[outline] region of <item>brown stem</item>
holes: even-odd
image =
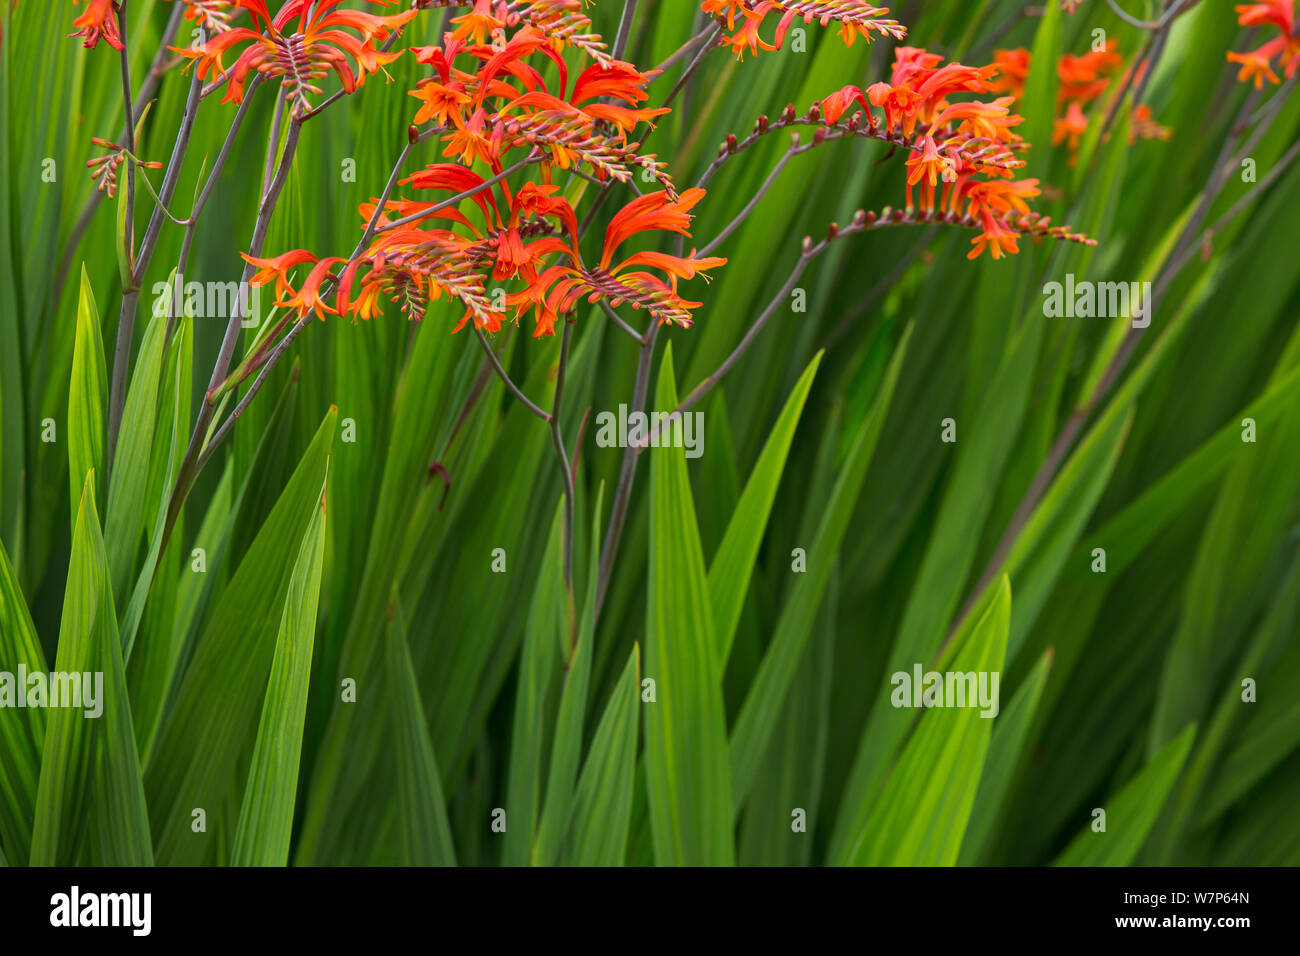
[[[572,655],[577,639],[577,629],[574,622],[573,550],[575,494],[573,472],[565,447],[562,431],[561,411],[573,323],[565,320],[563,327],[554,398],[551,415],[550,430],[564,485],[563,552],[564,576],[569,615],[570,633],[570,652]]]
[[[185,499],[197,476],[208,428],[217,409],[210,396],[225,380],[233,357],[243,319],[241,295],[236,300],[210,380],[205,399],[201,405],[192,435],[180,468],[169,506],[163,541],[165,547]],[[290,122],[284,150],[276,175],[262,199],[249,248],[248,256],[260,257],[272,214],[285,183],[296,152],[301,126],[300,118],[294,117]],[[247,284],[255,271],[255,267],[246,263],[240,286]]]
[[[93,190],[79,215],[60,260],[58,273],[54,288],[53,301],[57,302],[66,281],[73,257],[104,195],[97,190]],[[134,98],[134,102],[145,102],[150,98],[160,82],[164,65],[169,57],[168,47],[173,40],[186,7],[180,3],[175,3],[169,20],[163,32],[160,48],[153,61]],[[129,126],[124,126],[124,130],[117,138],[118,142],[125,143]]]
[[[471,321],[475,334],[494,370],[512,394],[534,415],[549,423],[551,419],[551,415],[532,402],[522,390],[509,376],[482,330],[477,324]]]
[[[598,571],[595,615],[598,620],[606,597],[614,560],[624,526],[629,505],[638,457],[634,448],[629,445],[624,451],[619,477],[603,544]],[[633,396],[633,409],[637,412],[643,412],[646,404],[649,378],[655,344],[660,326],[654,322],[644,337],[639,358]]]

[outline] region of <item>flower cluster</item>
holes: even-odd
[[[475,42],[477,33],[496,28],[474,13],[452,21],[460,27],[446,37],[442,46],[412,48],[418,62],[431,66],[434,74],[421,80],[410,94],[422,103],[414,117],[416,126],[433,120],[447,129],[445,156],[469,164],[482,160],[499,172],[502,158],[515,147],[548,155],[544,165],[566,170],[584,164],[597,179],[631,180],[631,166],[648,170],[671,195],[675,192],[663,165],[652,156],[640,156],[629,136],[640,123],[650,124],[668,110],[642,108],[649,94],[643,89],[653,75],[602,53],[569,83],[569,67],[562,55],[567,39],[555,36],[525,20],[509,40],[490,45]],[[533,62],[539,57],[557,67],[558,87],[551,89]],[[551,11],[560,6],[552,0],[545,5]]]
[[[1084,109],[1099,99],[1106,91],[1115,75],[1123,65],[1123,58],[1117,50],[1116,41],[1112,38],[1107,40],[1103,48],[1080,56],[1063,55],[1058,62],[1057,118],[1054,124],[1052,142],[1054,146],[1066,141],[1073,164],[1081,137],[1086,133],[1090,121]]]
[[[279,79],[298,116],[311,111],[308,95],[322,93],[315,83],[332,70],[346,92],[351,93],[364,83],[366,75],[376,73],[401,54],[385,52],[375,46],[416,15],[415,8],[391,15],[377,15],[358,10],[337,9],[342,0],[287,0],[273,17],[263,0],[236,0],[237,5],[250,11],[254,28],[238,27],[220,31],[198,49],[174,48],[180,55],[198,61],[198,75],[202,80],[212,76],[228,83],[222,102],[242,102],[247,79],[251,71]],[[229,70],[223,65],[223,56],[243,47]],[[369,0],[373,3],[389,4],[390,0]]]
[[[1052,145],[1066,144],[1071,154],[1071,165],[1075,165],[1077,149],[1091,122],[1090,108],[1110,91],[1124,64],[1124,60],[1115,41],[1110,39],[1100,48],[1079,56],[1065,54],[1057,60],[1057,117],[1054,123]],[[991,83],[991,91],[1008,93],[1016,100],[1022,99],[1031,64],[1031,54],[1025,47],[1010,50],[998,49],[993,55],[999,74]],[[1132,111],[1129,142],[1141,139],[1167,140],[1172,131],[1154,120],[1149,105],[1142,104]],[[1132,81],[1139,83],[1147,64],[1143,61]],[[1126,74],[1117,88],[1122,90],[1131,85]]]
[[[411,147],[437,137],[441,156],[359,206],[365,235],[352,255],[319,257],[303,248],[267,258],[247,256],[253,286],[275,284],[278,305],[300,320],[311,314],[376,318],[390,301],[411,319],[423,319],[430,303],[448,296],[465,307],[458,324],[490,332],[531,317],[535,337],[548,335],[583,302],[644,310],[655,323],[690,326],[701,303],[683,296],[680,285],[727,263],[679,243],[676,255],[655,250],[663,233],[689,238],[692,210],[706,195],[701,187],[678,191],[658,157],[642,153],[637,135],[669,110],[647,106],[654,75],[613,57],[583,13],[581,0],[463,0],[440,44],[410,49],[415,61],[429,70],[408,93],[415,100],[409,132]],[[1039,194],[1037,179],[1016,180],[1022,118],[1011,110],[1029,58],[973,68],[911,46],[898,48],[889,80],[866,88],[845,86],[798,119],[791,108],[775,126],[760,120],[756,138],[782,125],[818,124],[813,147],[835,136],[870,136],[906,151],[908,212],[862,218],[861,228],[917,221],[942,221],[979,230],[969,257],[1016,254],[1021,236],[1090,241],[1033,213],[1027,202]],[[387,17],[337,9],[338,3],[290,0],[274,18],[252,9],[255,30],[231,29],[213,38],[195,58],[230,81],[227,99],[238,99],[251,69],[282,77],[289,96],[304,104],[311,80],[333,68],[346,90],[354,88],[348,56],[363,76],[390,55],[373,45],[417,11]],[[753,39],[752,50],[776,48],[757,37],[765,17],[779,13],[776,47],[795,18],[840,22],[845,42],[874,33],[899,38],[904,30],[876,7],[853,0],[705,0],[703,8],[741,36]],[[639,193],[611,216],[598,259],[582,254],[583,231],[574,204],[584,191],[580,182],[562,190],[557,171],[601,184],[626,183]],[[1081,58],[1070,64],[1069,96],[1087,99],[1099,72],[1110,59]],[[221,53],[243,43],[247,48],[228,73],[221,66]],[[659,190],[640,195],[636,179],[659,181]]]
[[[1265,80],[1278,85],[1280,80],[1273,67],[1275,59],[1280,64],[1287,79],[1292,78],[1300,67],[1300,34],[1297,30],[1294,0],[1263,0],[1259,2],[1234,6],[1240,25],[1252,28],[1273,26],[1279,34],[1258,48],[1244,53],[1228,51],[1227,60],[1242,65],[1237,78],[1244,82],[1252,80],[1257,89],[1262,88]]]
[[[943,64],[943,57],[918,48],[902,47],[897,50],[890,80],[866,88],[846,87],[821,102],[826,123],[835,125],[855,101],[865,111],[871,130],[881,130],[890,141],[908,148],[908,206],[929,213],[948,213],[978,223],[981,233],[972,242],[971,259],[988,250],[994,259],[1019,251],[1013,218],[1030,214],[1026,200],[1040,194],[1037,179],[1014,180],[1014,170],[1024,164],[1014,154],[1026,145],[1014,129],[1024,121],[1009,109],[1014,99],[1010,95],[989,100],[956,98],[962,94],[986,95],[992,92],[991,82],[998,72],[998,66],[971,67],[958,63]],[[913,192],[919,186],[919,199]]]
[[[797,18],[808,25],[815,19],[824,27],[834,22],[839,24],[841,39],[850,48],[859,36],[870,42],[874,34],[900,40],[906,36],[906,29],[898,21],[884,18],[890,11],[859,0],[702,0],[701,9],[724,25],[732,35],[722,40],[742,59],[746,49],[756,55],[760,50],[771,51],[781,49],[790,26]],[[759,32],[770,15],[779,15],[773,41],[768,43]]]
[[[317,257],[303,249],[270,258],[244,257],[256,270],[253,285],[277,284],[278,303],[299,315],[347,314],[366,320],[380,314],[383,300],[393,301],[411,319],[423,318],[430,303],[446,295],[459,300],[466,308],[456,330],[472,320],[476,328],[496,332],[511,307],[516,322],[532,313],[536,336],[553,334],[557,320],[583,301],[644,309],[656,322],[688,326],[699,303],[680,296],[677,284],[725,263],[725,259],[623,249],[640,234],[665,232],[689,236],[690,211],[704,195],[703,190],[677,192],[661,161],[640,153],[631,136],[640,124],[651,124],[668,110],[645,108],[650,75],[611,57],[582,14],[580,0],[538,0],[525,6],[477,0],[469,12],[453,19],[441,45],[411,49],[417,61],[431,69],[410,93],[418,102],[410,132],[413,145],[435,135],[443,140],[442,159],[399,181],[412,195],[371,199],[359,207],[370,240],[353,258]],[[663,188],[635,198],[612,217],[598,264],[584,262],[576,213],[554,180],[556,170],[573,170],[598,182],[630,182],[637,168]],[[311,269],[296,288],[290,272],[310,264]],[[528,166],[525,182],[512,184],[510,172]],[[589,62],[579,71],[564,55],[568,51]],[[541,69],[552,66],[555,79],[547,81]]]

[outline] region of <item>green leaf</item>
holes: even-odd
[[[51,707],[47,722],[33,829],[31,864],[152,865],[153,859],[147,813],[127,694],[106,555],[94,498],[94,474],[88,472],[74,532],[54,673],[66,676],[65,693],[74,674],[79,676],[81,701],[54,707],[54,680],[50,680],[48,703]]]
[[[171,706],[146,773],[150,812],[157,836],[156,849],[160,863],[193,865],[214,860],[230,836],[192,831],[192,810],[202,807],[211,821],[221,811],[235,815],[246,782],[240,756],[251,752],[261,703],[264,699],[289,582],[303,536],[319,508],[338,411],[331,409],[275,506],[214,609]]]
[[[124,468],[130,468],[127,480],[140,482],[154,496],[140,502],[136,512],[136,492],[131,489],[121,494],[131,502],[122,505],[120,513],[135,511],[134,518],[120,518],[119,535],[138,538],[148,504],[152,502],[153,518],[149,527],[148,549],[121,622],[121,636],[124,658],[130,663],[138,630],[158,567],[174,481],[183,451],[188,420],[190,374],[189,365],[192,336],[190,321],[183,317],[171,344],[165,374],[168,388],[163,409],[169,412],[169,422],[155,432],[151,423],[149,435],[137,434],[130,416],[133,412],[129,394],[127,404],[128,417],[124,419],[124,433],[130,432],[129,445],[119,443],[114,478]],[[122,555],[119,559],[130,569],[135,549],[121,545]],[[150,648],[150,656],[156,652],[161,665],[166,666],[171,642],[168,648]],[[136,470],[134,457],[141,452],[147,456],[142,468]],[[158,694],[164,694],[168,686],[161,683],[151,688]],[[161,322],[156,317],[149,334],[162,334],[154,326]],[[145,705],[146,714],[152,709]]]
[[[106,369],[99,314],[87,274],[83,263],[81,278],[68,408],[68,453],[73,515],[78,512],[86,475],[93,471],[102,478],[105,452],[105,406],[107,399]]]
[[[898,865],[923,866],[955,864],[977,794],[994,721],[981,708],[968,706],[925,710],[874,807],[867,815],[868,823],[849,851],[849,862],[857,865]],[[990,680],[1002,670],[1011,611],[1010,583],[1005,574],[982,616],[973,626],[948,666],[952,671]]]
[[[753,784],[815,620],[890,407],[911,334],[910,326],[899,342],[872,407],[859,426],[849,454],[827,502],[814,539],[807,550],[808,570],[800,574],[777,620],[776,629],[733,728],[730,741],[734,810],[739,810]]]
[[[1051,665],[1053,654],[1050,648],[1043,653],[1007,708],[1002,712],[994,725],[985,766],[958,859],[958,865],[978,864],[998,821],[1014,774],[1024,754],[1033,721]]]
[[[1043,14],[1038,23],[1031,52],[1031,66],[1021,102],[1016,105],[1016,111],[1027,119],[1020,131],[1026,141],[1034,146],[1027,156],[1027,166],[1020,172],[1027,176],[1044,177],[1049,169],[1052,152],[1050,143],[1056,111],[1056,97],[1058,82],[1058,71],[1054,68],[1063,49],[1061,32],[1063,16],[1059,3],[1049,2],[1044,5]]]
[[[520,662],[511,739],[506,808],[509,822],[506,833],[503,861],[506,865],[524,865],[529,862],[538,820],[543,770],[542,748],[546,733],[548,691],[564,636],[565,604],[563,573],[563,501],[557,506],[529,614]]]
[[[113,582],[114,601],[120,606],[127,602],[127,586],[145,527],[149,504],[145,496],[149,488],[150,459],[154,446],[154,433],[165,350],[166,314],[158,315],[155,311],[146,330],[136,366],[127,391],[110,481],[105,522],[105,540]]]
[[[585,715],[592,667],[595,614],[595,587],[600,549],[599,519],[603,495],[603,485],[596,499],[593,515],[587,577],[588,584],[582,614],[575,631],[562,573],[556,578],[561,590],[555,598],[561,614],[559,633],[564,639],[561,650],[566,656],[564,689],[561,697],[547,780],[545,801],[532,856],[533,864],[551,865],[558,861],[563,849],[580,764]]]
[[[30,857],[31,828],[39,778],[42,746],[47,719],[44,708],[15,707],[10,695],[25,695],[26,689],[19,685],[15,677],[13,687],[0,686],[0,782],[0,845],[7,846],[14,859],[25,860]],[[22,667],[29,673],[48,672],[45,659],[17,579],[4,547],[0,542],[0,663],[14,675]]]
[[[1100,806],[1106,813],[1106,828],[1104,832],[1094,832],[1089,825],[1053,863],[1059,866],[1129,866],[1144,844],[1185,762],[1195,737],[1196,725],[1189,725],[1152,758],[1150,762],[1117,793]]]
[[[734,857],[731,800],[722,682],[703,556],[687,472],[684,448],[661,448],[648,450],[650,457],[650,528],[645,675],[656,682],[656,701],[645,705],[646,781],[656,863],[663,865],[731,865]],[[662,362],[654,407],[668,411],[678,406],[670,345]]]
[[[820,351],[799,379],[766,443],[728,525],[726,533],[709,570],[709,596],[714,616],[714,631],[718,646],[718,660],[726,665],[763,536],[798,422],[822,356]]]
[[[640,646],[634,644],[632,653],[598,725],[574,795],[563,862],[583,866],[620,866],[624,863],[636,780],[636,761],[640,700]]]
[[[455,866],[456,858],[448,824],[439,772],[410,657],[401,608],[394,604],[385,640],[385,659],[392,725],[395,734],[401,839],[405,864],[423,866]]]
[[[251,764],[230,863],[237,866],[285,866],[288,860],[314,644],[325,540],[325,487],[321,488],[321,506],[308,527],[290,579]]]

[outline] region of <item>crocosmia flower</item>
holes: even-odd
[[[79,36],[83,38],[83,48],[94,48],[101,38],[110,46],[119,51],[123,49],[117,23],[117,7],[114,0],[87,0],[86,8],[72,23],[79,29],[68,36]]]
[[[217,77],[227,79],[227,90],[222,102],[241,102],[249,73],[255,71],[269,77],[278,77],[298,116],[311,110],[308,95],[323,92],[315,83],[332,70],[348,94],[363,84],[367,74],[376,72],[401,54],[379,52],[374,43],[384,41],[391,31],[410,21],[418,12],[412,8],[393,15],[377,15],[357,10],[339,9],[340,0],[288,0],[273,17],[263,0],[239,0],[239,5],[249,10],[256,28],[237,27],[218,34],[198,49],[176,49],[180,55],[197,60],[199,78]],[[223,57],[239,48],[240,52],[229,70],[223,65]]]

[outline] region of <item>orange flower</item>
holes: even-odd
[[[299,291],[285,300],[277,300],[276,305],[295,310],[299,319],[303,318],[312,311],[323,321],[326,313],[338,314],[337,309],[329,307],[320,295],[320,287],[333,265],[348,262],[342,257],[326,257],[318,262],[312,269]]]
[[[274,280],[276,284],[276,293],[279,298],[294,292],[288,281],[288,273],[295,267],[305,262],[317,262],[316,257],[304,248],[287,252],[272,258],[255,258],[241,252],[241,257],[259,270],[249,279],[249,284],[255,287],[260,287]]]
[[[953,182],[957,178],[953,161],[939,152],[933,139],[927,135],[922,138],[922,149],[920,155],[915,154],[905,163],[911,169],[907,181],[910,188],[925,179],[929,189],[933,190],[941,178],[946,182]]]
[[[548,251],[562,253],[569,261],[542,270],[528,288],[507,297],[507,304],[516,306],[516,320],[536,310],[536,336],[551,335],[559,316],[571,312],[582,298],[593,304],[603,299],[614,307],[626,303],[637,309],[645,308],[658,322],[690,326],[693,312],[701,303],[685,300],[676,292],[678,279],[689,279],[725,264],[726,260],[718,257],[696,258],[694,250],[687,258],[651,251],[635,253],[614,265],[614,255],[623,243],[642,232],[657,230],[689,235],[689,211],[703,196],[705,191],[692,188],[673,201],[665,191],[638,197],[615,214],[607,228],[601,263],[596,269],[586,269],[576,250],[556,240],[541,240]],[[633,269],[638,266],[651,267],[667,274],[668,280],[648,272]]]
[[[185,4],[184,18],[207,29],[210,34],[216,34],[232,29],[229,22],[241,4],[239,0],[184,0]]]
[[[464,127],[464,109],[472,100],[461,83],[448,84],[425,78],[418,82],[416,91],[412,91],[407,94],[421,100],[424,105],[415,114],[414,123],[418,125],[433,119],[437,120],[440,125],[448,125],[448,121],[456,127]]]
[[[499,164],[496,151],[490,139],[485,132],[486,113],[480,107],[469,120],[444,139],[449,143],[444,156],[455,158],[468,165],[480,159],[497,168]]]
[[[1241,26],[1256,27],[1268,24],[1276,25],[1287,37],[1295,33],[1294,0],[1264,0],[1258,3],[1238,5],[1233,8],[1239,14],[1238,21]]]
[[[1275,85],[1280,83],[1280,79],[1273,70],[1271,64],[1271,57],[1265,52],[1264,48],[1245,53],[1227,52],[1228,61],[1241,64],[1241,69],[1238,74],[1238,81],[1247,82],[1253,79],[1255,88],[1261,89],[1266,79]]]
[[[1110,84],[1110,77],[1123,64],[1123,58],[1117,51],[1117,43],[1111,38],[1101,51],[1091,51],[1083,56],[1063,55],[1057,65],[1059,82],[1057,98],[1058,105],[1072,100],[1088,103],[1100,96]]]
[[[959,129],[969,131],[972,135],[1004,143],[1012,138],[1011,127],[1021,124],[1025,118],[1010,113],[1010,105],[1014,100],[1012,96],[1000,97],[992,103],[973,101],[953,104],[942,110],[934,121],[936,125],[943,126],[953,122],[959,123]]]
[[[1039,179],[1033,178],[1019,181],[994,180],[973,184],[967,192],[970,203],[969,215],[981,215],[987,212],[1004,215],[1013,212],[1028,215],[1031,211],[1026,200],[1040,195]]]
[[[968,260],[978,258],[987,247],[995,261],[1004,255],[1018,253],[1018,234],[1010,229],[1003,220],[996,217],[986,208],[981,211],[979,216],[983,229],[982,233],[972,241],[973,248],[968,254]]]
[[[1257,89],[1262,88],[1265,79],[1277,85],[1280,81],[1271,62],[1280,55],[1283,62],[1283,73],[1290,80],[1300,69],[1300,34],[1297,34],[1294,0],[1264,0],[1256,3],[1235,6],[1239,24],[1248,27],[1274,26],[1278,31],[1278,35],[1255,50],[1247,53],[1227,52],[1228,61],[1242,64],[1237,78],[1243,82],[1253,81]]]
[[[705,195],[704,189],[692,188],[682,193],[676,202],[672,202],[665,191],[642,195],[633,200],[613,216],[606,230],[605,241],[600,268],[608,268],[614,254],[620,245],[638,233],[655,230],[669,231],[689,237],[690,211]]]
[[[844,114],[855,103],[859,104],[865,113],[870,117],[870,113],[865,95],[861,89],[856,86],[848,85],[832,94],[821,101],[821,108],[824,121],[829,125],[837,123]]]
[[[701,10],[711,16],[718,17],[725,13],[727,18],[727,30],[734,30],[735,14],[740,11],[743,15],[748,9],[748,0],[704,0],[701,4]]]
[[[777,46],[764,40],[758,33],[767,12],[778,7],[774,2],[765,2],[752,9],[746,8],[742,9],[744,19],[740,30],[733,36],[724,41],[735,52],[738,60],[743,59],[744,52],[747,47],[754,56],[759,50],[772,51],[776,50]]]
[[[1030,66],[1031,58],[1030,51],[1023,47],[1012,50],[994,50],[994,64],[998,70],[998,75],[988,83],[988,92],[1002,92],[1011,94],[1016,100],[1022,97]]]
[[[736,14],[744,18],[740,28],[734,35],[721,40],[742,58],[746,48],[756,55],[760,49],[770,51],[782,48],[785,36],[794,20],[799,18],[807,25],[816,20],[824,27],[834,22],[838,24],[840,37],[849,48],[859,36],[870,42],[874,34],[901,41],[907,30],[895,20],[883,18],[889,11],[861,0],[702,0],[701,11],[717,19],[724,16],[727,31],[736,30]],[[773,13],[781,14],[772,43],[768,43],[758,34],[767,16]]]
[[[1078,102],[1074,101],[1070,105],[1065,117],[1056,119],[1054,123],[1054,130],[1052,138],[1052,145],[1057,145],[1068,139],[1068,149],[1073,152],[1077,150],[1080,139],[1087,129],[1088,121]]]
[[[883,108],[885,115],[885,128],[891,130],[901,128],[905,136],[910,134],[916,123],[916,108],[921,99],[919,94],[905,87],[896,87],[884,82],[877,82],[869,87],[866,92],[867,97],[872,105]]]
[[[272,18],[264,0],[239,0],[263,31],[237,27],[213,37],[201,49],[173,48],[179,55],[198,61],[197,75],[203,80],[214,73],[228,78],[228,88],[222,102],[242,102],[247,76],[253,69],[267,76],[280,77],[298,116],[311,110],[307,95],[323,92],[312,82],[332,69],[348,94],[364,83],[365,76],[395,59],[398,54],[380,54],[373,42],[386,39],[390,31],[410,21],[417,13],[416,8],[383,17],[360,11],[335,9],[341,0],[288,0]],[[222,55],[243,44],[247,44],[229,71],[223,66]],[[358,65],[356,74],[348,63],[348,55]]]
[[[123,48],[118,30],[116,6],[114,0],[88,0],[86,10],[72,22],[79,29],[67,36],[80,36],[84,39],[83,48],[94,48],[101,38],[110,46],[120,52]]]
[[[471,38],[475,44],[483,44],[485,40],[504,28],[506,24],[491,13],[493,4],[491,0],[475,0],[473,10],[469,13],[453,19],[451,22],[458,25],[456,31],[450,35],[452,40],[461,41]]]

